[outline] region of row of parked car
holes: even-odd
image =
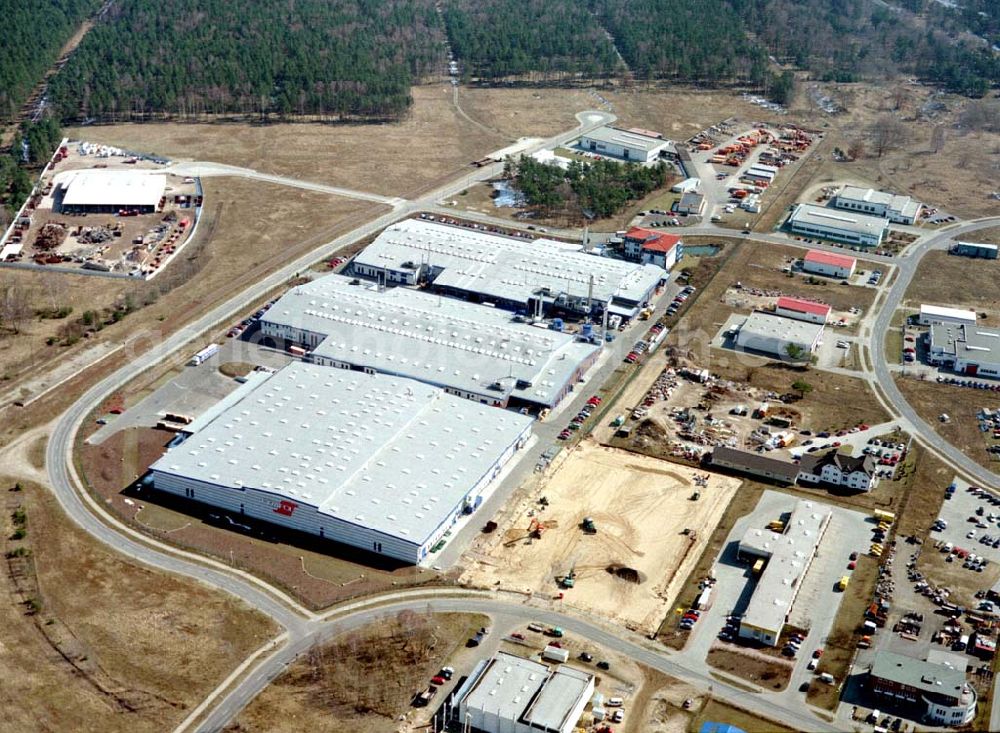
[[[688,298],[693,294],[696,289],[694,286],[689,285],[680,291],[668,307],[666,311],[666,316],[673,316]]]
[[[592,413],[602,402],[601,398],[595,395],[591,397],[580,411],[569,424],[567,428],[560,432],[557,437],[561,440],[567,440],[571,436],[573,432],[579,430]]]
[[[975,389],[993,391],[1000,391],[1000,383],[990,383],[980,382],[973,380],[961,379],[953,377],[937,376],[937,382],[957,386]]]

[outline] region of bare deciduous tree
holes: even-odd
[[[868,135],[876,157],[881,158],[889,151],[899,147],[905,139],[907,132],[905,125],[898,119],[888,115],[884,115],[876,120],[869,128]]]
[[[27,288],[12,279],[9,279],[0,284],[0,323],[15,333],[20,333],[32,312],[31,302],[33,297]]]
[[[931,152],[936,154],[940,152],[944,147],[946,135],[945,125],[936,125],[931,133],[930,148]]]
[[[866,149],[864,141],[859,138],[851,142],[851,143],[847,150],[848,159],[857,160],[864,157]]]

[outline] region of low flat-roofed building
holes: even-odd
[[[869,668],[869,688],[876,697],[894,704],[907,704],[915,706],[918,713],[932,724],[955,727],[966,725],[974,719],[977,705],[977,696],[974,688],[967,681],[965,671],[948,666],[899,654],[881,649],[875,656]]]
[[[857,263],[856,259],[849,256],[818,250],[809,250],[803,259],[803,272],[841,278],[849,278],[854,274]]]
[[[405,288],[379,288],[376,284],[331,274],[287,291],[260,319],[262,335],[304,347],[310,361],[327,366],[397,375],[437,386],[450,393],[492,405],[506,407],[512,401],[521,406],[554,407],[571,390],[600,354],[600,345],[570,334],[516,322],[510,312]]]
[[[977,243],[957,241],[950,251],[954,254],[968,257],[990,259],[998,259],[998,251],[1000,248],[995,244]]]
[[[411,379],[341,370],[297,362],[263,378],[241,386],[238,397],[229,401],[185,440],[169,450],[150,467],[154,489],[223,509],[230,517],[255,519],[413,564],[422,561],[462,515],[474,511],[492,491],[503,468],[529,440],[532,418],[465,400]]]
[[[754,311],[747,318],[739,329],[735,344],[738,349],[760,352],[785,358],[790,356],[788,347],[792,346],[806,356],[814,352],[821,341],[824,329],[821,324],[785,317],[761,311]]]
[[[696,192],[687,192],[682,195],[676,206],[676,212],[682,214],[695,215],[699,216],[704,213],[706,204],[704,195]]]
[[[780,170],[778,167],[758,163],[750,166],[745,172],[742,177],[747,179],[771,182],[776,178]]]
[[[768,457],[761,454],[727,447],[718,447],[713,450],[711,457],[712,465],[743,474],[751,475],[777,484],[788,485],[795,483],[799,470],[798,465],[792,462]]]
[[[831,510],[813,502],[800,500],[796,502],[782,534],[765,528],[749,528],[739,543],[738,556],[752,560],[764,559],[766,563],[741,622],[739,634],[741,638],[751,639],[769,646],[776,646],[803,582],[832,516]]]
[[[594,691],[595,679],[591,673],[571,666],[563,665],[553,668],[548,665],[501,651],[489,659],[480,661],[455,694],[457,721],[485,733],[572,733]]]
[[[587,152],[621,159],[629,162],[648,163],[655,161],[669,142],[660,135],[649,131],[627,130],[604,126],[581,136],[577,143],[578,148]]]
[[[798,234],[862,246],[877,246],[881,244],[889,228],[889,219],[857,213],[847,213],[843,211],[811,204],[798,204],[788,218],[787,223],[791,231]]]
[[[803,299],[781,296],[776,299],[775,315],[826,325],[831,310],[830,306]]]
[[[916,223],[923,205],[908,196],[897,195],[873,189],[847,185],[833,198],[833,205],[838,208],[885,218],[894,223],[910,225]]]
[[[434,291],[511,310],[521,310],[531,314],[538,310],[583,316],[599,314],[607,302],[609,312],[632,319],[654,297],[656,289],[669,277],[666,270],[657,266],[601,257],[567,248],[565,244],[543,239],[531,241],[418,219],[407,219],[388,227],[353,260],[352,269],[355,274],[393,284],[409,285],[428,284]]]
[[[116,213],[121,210],[137,211],[141,213],[151,213],[156,211],[165,192],[166,178],[165,174],[135,170],[102,170],[69,171],[58,176],[56,182],[61,192],[56,195],[57,207],[63,213]]]
[[[975,311],[921,304],[918,318],[919,324],[928,326],[934,323],[942,323],[975,326],[977,319],[977,315]]]
[[[1000,377],[1000,330],[979,326],[936,322],[931,324],[928,336],[928,362],[933,365],[939,365],[970,376],[986,376],[994,378]]]

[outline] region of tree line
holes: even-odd
[[[0,213],[0,230],[5,229],[11,218],[21,206],[30,194],[38,171],[51,157],[62,138],[61,128],[54,119],[46,117],[39,122],[24,122],[14,136],[11,147],[4,153],[0,155]]]
[[[443,63],[443,36],[432,0],[297,0],[292,3],[249,0],[235,4],[226,0],[174,0],[167,9],[157,0],[131,0],[114,5],[106,20],[90,32],[49,87],[50,102],[62,120],[139,120],[158,115],[185,117],[206,115],[305,116],[395,118],[407,110],[413,81]]]
[[[554,163],[545,163],[528,156],[522,156],[518,159],[508,158],[504,166],[504,175],[523,196],[527,204],[544,214],[563,213],[580,214],[589,219],[610,217],[621,211],[630,202],[639,199],[666,184],[669,174],[667,166],[662,162],[649,166],[605,160],[589,161],[571,160],[565,169]]]
[[[454,0],[445,7],[443,15],[449,41],[453,51],[464,64],[463,72],[466,77],[490,81],[537,72],[545,76],[577,74],[587,78],[607,77],[620,70],[620,64],[611,41],[597,25],[584,5],[568,0]]]
[[[3,40],[0,44],[0,122],[8,122],[13,119],[39,81],[57,59],[60,50],[84,20],[100,8],[101,0],[48,0],[43,3],[32,0],[0,0],[0,15],[3,19]]]

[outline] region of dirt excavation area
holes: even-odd
[[[558,597],[563,592],[563,602],[588,613],[595,613],[638,631],[654,632],[669,609],[669,601],[677,594],[741,481],[700,471],[584,441],[573,451],[532,500],[512,520],[512,524],[480,536],[467,554],[462,581],[471,585],[503,588]],[[586,532],[583,519],[591,518],[596,532]],[[565,579],[572,574],[573,586],[566,587]]]

